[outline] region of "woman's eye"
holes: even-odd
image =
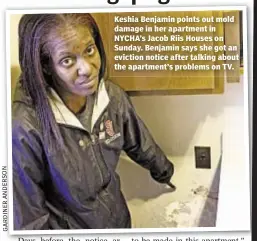
[[[86,51],[88,55],[93,55],[95,51],[95,46],[93,45],[91,46],[89,46]]]
[[[71,58],[66,58],[61,61],[61,65],[65,67],[70,67],[73,63],[73,59]]]

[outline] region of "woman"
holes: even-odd
[[[19,24],[19,60],[22,73],[16,91],[13,106],[13,128],[12,126],[14,213],[14,228],[30,230],[35,229],[74,229],[131,228],[130,213],[120,189],[120,180],[115,171],[121,151],[124,150],[130,158],[142,166],[150,170],[151,175],[157,182],[169,184],[173,171],[173,165],[154,141],[146,127],[136,113],[126,93],[119,87],[109,81],[104,80],[106,61],[102,40],[97,26],[90,14],[29,14],[22,17]]]

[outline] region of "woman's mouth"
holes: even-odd
[[[94,78],[85,79],[81,79],[75,82],[76,85],[80,87],[86,88],[90,88],[94,87],[96,81],[96,77],[92,77]]]

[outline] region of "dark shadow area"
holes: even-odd
[[[120,176],[121,182],[121,187],[124,195],[127,201],[134,199],[140,199],[146,201],[150,199],[156,198],[162,194],[173,191],[165,184],[160,184],[152,179],[148,170],[145,169],[137,164],[122,158],[121,158],[117,167],[117,171]]]
[[[199,222],[199,227],[215,227],[216,225],[217,212],[218,202],[219,193],[220,177],[221,164],[222,160],[222,156],[220,156],[219,164],[218,165],[213,179],[212,184],[208,193],[208,197],[204,206]]]

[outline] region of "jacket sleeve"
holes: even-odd
[[[29,131],[25,129],[27,128],[13,123],[12,140],[13,170],[13,203],[14,225],[14,230],[32,230],[49,229],[48,221],[49,217],[49,213],[45,205],[45,200],[43,188],[44,174],[44,166],[42,161],[43,153],[43,149],[40,140],[34,131]]]
[[[169,161],[163,152],[154,140],[148,129],[136,112],[127,94],[123,92],[121,107],[123,111],[124,129],[124,144],[123,149],[131,159],[143,167],[149,170],[152,178],[161,183],[168,183],[170,180],[174,172],[174,168],[173,164]]]

